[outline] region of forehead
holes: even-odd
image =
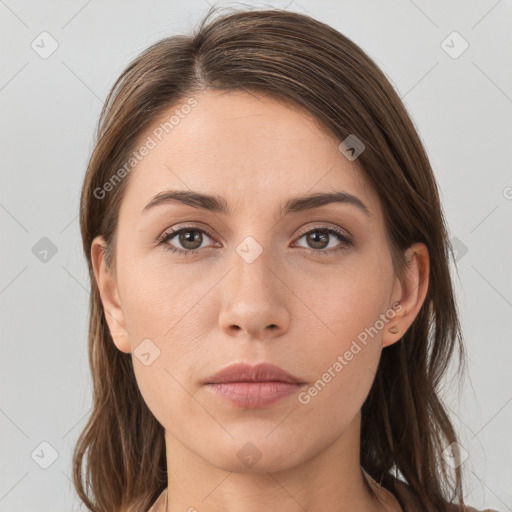
[[[194,107],[181,108],[191,103],[188,97],[167,110],[139,137],[135,150],[145,145],[151,148],[132,170],[122,208],[134,209],[139,213],[156,194],[167,189],[193,190],[202,193],[223,196],[235,208],[240,204],[256,203],[269,207],[271,201],[282,201],[288,197],[317,191],[342,190],[360,197],[373,210],[378,200],[355,161],[349,161],[338,149],[340,140],[319,124],[311,114],[296,106],[262,95],[239,90],[226,92],[210,91],[192,95]]]

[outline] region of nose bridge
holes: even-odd
[[[272,262],[272,251],[268,246],[264,249],[262,245],[251,236],[247,236],[235,249],[236,255],[233,255],[232,261],[234,266],[232,279],[235,281],[236,286],[240,292],[245,294],[248,291],[253,290],[252,297],[260,296],[270,302],[274,290],[273,284],[270,278],[273,274],[270,269],[272,265],[276,267],[276,261]]]
[[[279,266],[278,262],[272,260],[272,249],[265,249],[253,236],[248,236],[236,247],[231,259],[232,270],[225,279],[223,293],[223,301],[219,320],[222,328],[232,334],[241,330],[256,338],[266,337],[272,333],[276,335],[288,329],[289,315],[283,294],[283,286],[274,274],[274,268]]]

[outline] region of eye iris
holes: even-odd
[[[183,247],[192,250],[196,249],[200,247],[202,243],[202,233],[197,230],[187,230],[179,233],[179,240]],[[194,246],[194,243],[198,241],[200,242]],[[192,246],[188,245],[192,242]]]
[[[320,249],[325,248],[328,244],[328,240],[329,234],[326,232],[319,231],[315,231],[306,235],[308,241],[312,246],[312,247],[316,249]]]

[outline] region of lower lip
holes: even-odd
[[[273,404],[297,392],[303,385],[301,384],[278,381],[267,381],[263,382],[240,382],[218,383],[210,383],[206,385],[213,393],[239,407],[254,409],[262,408]]]

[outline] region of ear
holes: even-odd
[[[425,244],[421,243],[414,244],[406,251],[405,256],[407,264],[406,276],[402,282],[397,277],[393,291],[392,304],[392,308],[395,312],[395,316],[391,319],[383,335],[383,347],[388,346],[400,340],[413,322],[422,306],[428,291],[430,263],[428,249]]]
[[[130,343],[126,327],[125,318],[121,306],[118,293],[116,276],[113,269],[106,269],[104,261],[104,254],[105,242],[102,236],[97,236],[93,241],[91,247],[91,258],[96,281],[98,286],[105,315],[110,332],[116,346],[121,351],[127,353],[131,353]]]

